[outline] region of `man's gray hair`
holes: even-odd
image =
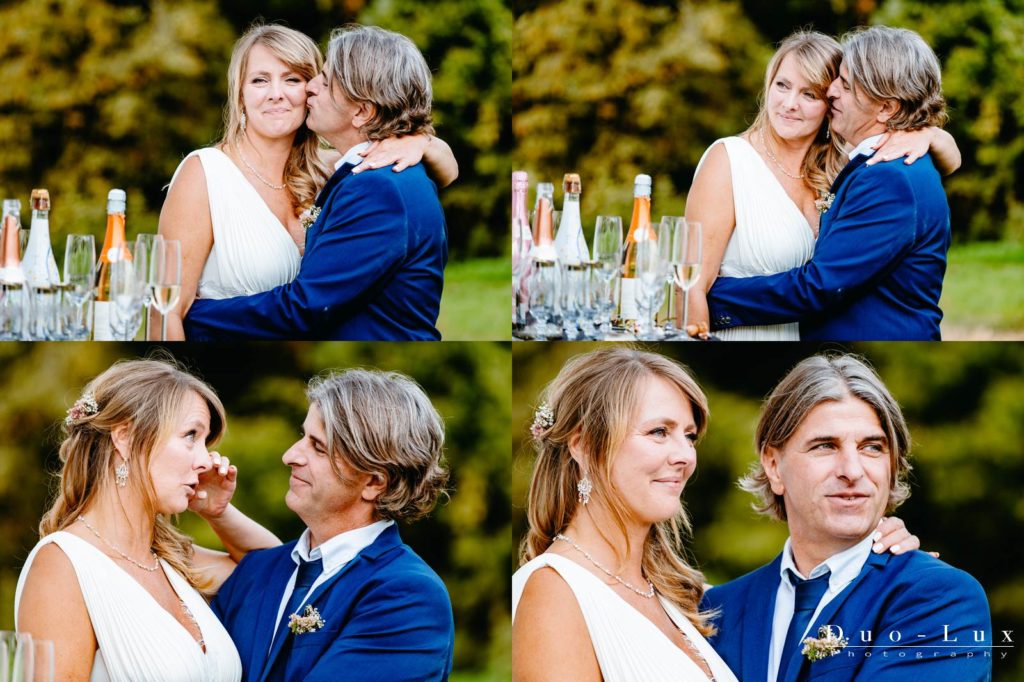
[[[855,94],[860,91],[874,101],[895,100],[900,108],[887,123],[889,130],[902,130],[943,125],[947,119],[941,88],[941,70],[938,58],[921,36],[907,29],[877,26],[855,29],[842,38],[843,63],[846,68],[849,82]]]
[[[309,402],[317,406],[323,419],[332,468],[341,479],[346,479],[337,463],[339,459],[359,473],[378,476],[386,482],[386,489],[375,501],[378,518],[400,520],[414,520],[429,513],[444,490],[449,475],[443,462],[444,428],[442,419],[422,389],[414,380],[400,373],[360,369],[351,369],[313,377],[306,391]]]
[[[386,137],[434,132],[431,120],[432,100],[431,73],[421,52],[408,37],[379,27],[350,24],[333,31],[328,46],[324,69],[329,88],[336,83],[351,102],[373,104],[377,114],[359,130],[370,140],[378,140]]]
[[[890,455],[890,493],[887,510],[892,511],[911,495],[907,477],[912,467],[908,459],[911,447],[910,433],[899,406],[877,374],[861,359],[851,354],[833,355],[824,354],[812,356],[798,363],[775,388],[765,401],[755,435],[755,446],[760,457],[769,448],[782,448],[793,435],[810,412],[821,403],[839,401],[851,396],[865,402],[873,409],[886,436]],[[787,519],[783,496],[775,494],[760,459],[739,482],[740,488],[755,495],[754,510],[783,521]]]

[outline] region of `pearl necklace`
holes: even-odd
[[[122,558],[136,566],[149,572],[154,572],[160,568],[159,560],[155,553],[150,550],[151,555],[155,562],[154,567],[149,567],[144,565],[130,557],[117,547],[105,539],[94,527],[90,525],[82,515],[79,515],[76,520],[81,522],[99,539],[112,550],[119,554]]]
[[[555,539],[563,541],[569,544],[593,564],[603,572],[631,591],[646,599],[652,599],[655,595],[655,589],[653,583],[647,581],[648,590],[643,591],[623,579],[619,575],[614,574],[591,556],[588,552],[583,549],[570,538],[562,534],[556,534]]]
[[[239,146],[233,142],[233,145],[240,159],[252,174],[262,183],[268,187],[275,190],[281,190],[287,188],[287,183],[276,185],[266,180],[259,173],[247,160],[241,152]]]
[[[764,148],[766,153],[770,159],[783,174],[792,179],[797,179],[799,180],[804,178],[804,174],[793,175],[787,171],[777,159],[768,146],[765,140],[763,128],[759,129],[760,136],[760,140]]]

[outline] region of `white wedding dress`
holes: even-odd
[[[719,273],[721,277],[747,277],[779,273],[801,266],[813,256],[815,237],[807,219],[783,188],[758,152],[745,140],[739,137],[728,137],[716,141],[705,153],[697,167],[697,172],[714,144],[723,144],[729,157],[736,225],[725,250]],[[779,341],[799,340],[799,322],[781,324],[737,327],[713,332],[716,336],[724,340]]]
[[[213,233],[213,245],[199,280],[197,298],[221,299],[260,293],[292,281],[298,273],[300,262],[299,250],[285,227],[231,159],[220,149],[209,147],[191,152],[181,163],[171,179],[172,186],[188,157],[196,156],[200,159],[206,179]]]
[[[186,604],[196,620],[206,645],[205,653],[189,632],[138,583],[112,560],[91,544],[71,533],[60,531],[42,538],[30,554],[20,575],[15,594],[15,624],[24,583],[34,558],[40,548],[51,542],[57,544],[71,561],[86,605],[98,645],[89,682],[216,682],[241,680],[242,670],[239,655],[229,635],[199,593],[169,565],[161,560],[163,570],[175,592]]]
[[[528,579],[539,568],[550,567],[557,571],[572,590],[583,614],[603,677],[605,682],[707,682],[708,678],[693,660],[669,639],[648,619],[630,605],[592,573],[569,559],[555,554],[543,553],[518,569],[512,578],[512,616],[514,622],[517,606]],[[735,676],[706,640],[674,605],[659,595],[663,607],[673,622],[690,640],[705,658],[717,682],[736,682]],[[558,661],[552,661],[553,670],[557,669]]]

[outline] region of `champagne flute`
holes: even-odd
[[[621,216],[597,216],[593,246],[594,273],[602,287],[595,298],[597,302],[598,322],[601,337],[606,337],[611,331],[611,316],[615,306],[615,278],[620,274],[623,244],[623,229]]]
[[[34,651],[33,640],[30,634],[3,630],[0,634],[0,682],[20,682],[33,680],[34,670]]]
[[[89,333],[86,304],[91,298],[95,282],[96,252],[94,236],[85,234],[70,234],[67,239],[64,262],[64,283],[66,287],[64,294],[74,306],[74,316],[68,330],[68,338],[75,340],[85,340]]]
[[[702,239],[702,228],[701,223],[679,219],[675,226],[671,260],[675,284],[683,291],[683,314],[681,329],[684,338],[690,338],[687,330],[688,318],[688,292],[699,279],[701,263]]]
[[[153,249],[152,261],[149,269],[149,283],[152,293],[154,307],[161,313],[162,327],[161,340],[166,340],[167,330],[167,315],[178,303],[180,299],[181,273],[182,266],[180,241],[160,239],[155,242]]]
[[[540,340],[559,337],[561,333],[560,328],[550,322],[555,314],[560,285],[560,267],[556,260],[534,260],[532,268],[530,292],[529,310],[535,321],[526,332],[529,337]]]
[[[161,235],[146,233],[139,233],[136,237],[133,253],[136,262],[138,271],[148,277],[149,265],[156,241],[164,239]],[[150,310],[153,306],[152,292],[147,280],[147,285],[143,295],[143,339],[149,339]]]
[[[640,241],[637,246],[635,297],[639,312],[637,338],[641,340],[656,340],[660,338],[654,327],[654,316],[656,312],[654,305],[658,292],[664,285],[664,271],[665,265],[662,260],[663,252],[657,239]]]
[[[146,285],[145,274],[138,271],[134,260],[124,257],[112,259],[110,266],[110,299],[113,304],[111,312],[111,325],[112,335],[126,341],[133,339],[141,323],[141,307]],[[128,253],[134,249],[134,243],[130,242],[123,247]]]
[[[54,682],[55,668],[55,659],[54,642],[49,640],[34,639],[32,647],[33,649],[33,672],[31,676],[25,679],[33,682]]]

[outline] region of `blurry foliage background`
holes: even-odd
[[[679,214],[701,154],[715,139],[744,131],[754,117],[767,63],[776,43],[800,26],[837,36],[858,25],[879,24],[909,28],[920,33],[941,59],[950,120],[947,129],[955,136],[963,156],[963,167],[945,182],[953,215],[955,240],[1024,240],[1024,188],[1020,181],[1024,156],[1024,0],[832,0],[826,3],[815,0],[559,0],[517,2],[512,98],[516,164],[537,177],[559,182],[565,171],[582,173],[585,209],[629,215],[633,176],[644,171],[654,177],[654,201],[658,214]]]
[[[226,70],[234,40],[257,18],[282,22],[311,36],[323,48],[332,28],[355,20],[407,34],[423,52],[434,75],[434,114],[438,134],[450,144],[460,165],[460,180],[440,195],[446,211],[453,259],[502,255],[507,249],[506,188],[511,144],[510,106],[512,17],[509,0],[433,0],[427,7],[413,0],[172,0],[9,0],[0,4],[4,39],[0,44],[0,188],[5,196],[22,198],[23,221],[28,225],[30,189],[49,187],[53,201],[53,243],[63,248],[65,233],[88,231],[103,236],[106,192],[113,186],[128,190],[128,233],[154,232],[168,181],[185,153],[218,140],[227,87]]]
[[[289,474],[280,457],[296,439],[308,406],[304,393],[306,380],[325,369],[361,366],[406,372],[420,383],[446,422],[446,455],[451,473],[451,500],[417,523],[401,525],[402,536],[443,578],[453,601],[456,629],[454,680],[500,680],[509,678],[510,608],[509,586],[511,565],[508,431],[510,420],[511,353],[507,344],[488,343],[400,344],[322,344],[176,345],[169,347],[174,356],[215,388],[226,406],[229,431],[217,448],[239,467],[239,486],[233,503],[286,541],[298,537],[305,526],[284,504]],[[38,520],[49,504],[59,470],[59,423],[86,383],[119,358],[137,358],[147,354],[146,344],[0,344],[0,480],[0,630],[13,629],[13,599],[18,572],[36,540]],[[219,540],[198,517],[188,512],[179,517],[180,526],[200,544],[219,548]]]
[[[1003,662],[994,657],[995,680],[1024,680],[1024,657],[1019,636],[1024,630],[1024,474],[1024,343],[875,344],[844,347],[868,358],[901,406],[913,436],[911,496],[897,512],[927,550],[940,551],[943,560],[972,574],[985,588],[990,603],[994,631],[1015,630],[1014,645]],[[755,460],[753,438],[761,402],[794,364],[822,349],[841,350],[837,344],[721,344],[664,344],[654,349],[687,364],[710,399],[711,424],[698,449],[698,467],[683,496],[695,530],[687,545],[709,584],[722,584],[770,561],[778,554],[788,534],[784,524],[757,515],[750,507],[753,498],[734,484]],[[539,393],[569,357],[593,349],[597,344],[516,344],[513,349],[513,539],[517,545],[525,535],[527,494],[534,455],[527,436]],[[512,567],[519,566],[517,549]]]

